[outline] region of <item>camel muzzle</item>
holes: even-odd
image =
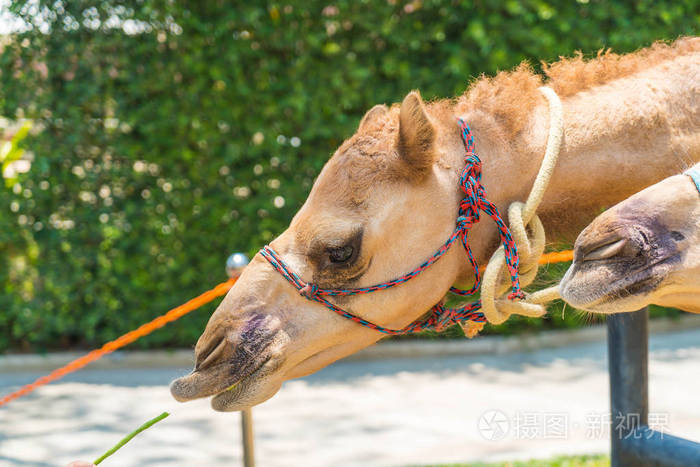
[[[170,390],[175,399],[182,402],[198,398],[213,396],[231,388],[254,373],[271,360],[279,360],[279,345],[274,345],[280,332],[278,320],[258,313],[249,313],[245,317],[232,321],[221,322],[216,320],[209,323],[205,332],[201,337],[195,349],[195,368],[190,374],[177,379],[171,383]],[[235,323],[235,328],[229,327]]]

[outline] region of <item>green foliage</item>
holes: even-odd
[[[24,149],[20,147],[20,143],[27,135],[31,127],[31,123],[27,122],[24,122],[16,133],[0,147],[0,170],[4,178],[6,188],[11,188],[18,182],[18,178],[16,174],[6,176],[4,175],[10,168],[13,163],[21,159],[24,154]]]
[[[697,33],[700,5],[697,0],[586,1],[550,3],[544,0],[455,2],[450,0],[304,1],[272,2],[71,0],[52,2],[13,1],[11,11],[28,22],[28,28],[7,39],[0,55],[0,116],[32,119],[36,129],[23,142],[34,155],[31,171],[0,192],[0,348],[36,349],[98,344],[136,326],[223,280],[225,256],[234,251],[253,252],[283,230],[304,200],[314,178],[336,146],[354,130],[363,112],[375,103],[399,101],[410,89],[420,88],[426,98],[461,94],[472,77],[512,67],[523,60],[551,60],[579,49],[589,54],[607,46],[624,53],[663,39]],[[212,305],[139,342],[135,346],[192,345],[202,330]]]

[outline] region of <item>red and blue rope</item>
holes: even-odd
[[[475,275],[475,285],[468,290],[451,287],[450,292],[464,296],[474,295],[481,285],[481,274],[468,241],[468,230],[480,220],[480,211],[485,212],[496,223],[505,254],[506,263],[510,276],[512,287],[509,299],[523,298],[524,295],[520,288],[518,272],[519,259],[515,242],[495,205],[488,200],[481,179],[481,161],[474,151],[474,142],[469,126],[459,118],[462,139],[466,149],[465,166],[459,181],[464,197],[460,203],[455,230],[443,245],[427,260],[410,272],[396,279],[366,287],[338,289],[323,289],[310,282],[306,282],[288,267],[276,251],[268,245],[262,248],[260,253],[271,265],[307,299],[318,302],[340,315],[361,325],[389,335],[406,334],[430,329],[440,331],[456,323],[466,321],[485,322],[485,317],[480,311],[481,301],[477,300],[457,308],[448,308],[439,303],[432,307],[427,318],[413,322],[403,329],[392,329],[383,327],[366,320],[335,305],[324,297],[357,295],[387,289],[406,282],[419,274],[433,264],[447,252],[457,239],[461,240]]]

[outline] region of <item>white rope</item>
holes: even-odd
[[[550,119],[548,139],[544,157],[530,193],[525,203],[513,202],[508,209],[509,227],[517,246],[520,262],[520,286],[525,287],[533,282],[537,273],[539,259],[545,249],[545,231],[536,211],[542,200],[554,171],[559,156],[563,135],[563,111],[561,101],[555,92],[550,87],[540,87],[539,90],[548,101]],[[505,257],[502,245],[492,256],[484,272],[481,289],[482,311],[490,323],[499,324],[505,321],[513,314],[535,317],[543,316],[547,312],[543,304],[558,297],[558,286],[527,295],[525,299],[520,301],[509,300],[503,297],[511,288],[510,279],[505,267]]]

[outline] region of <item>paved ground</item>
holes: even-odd
[[[558,349],[483,356],[340,362],[303,380],[289,382],[272,400],[254,409],[257,460],[259,466],[410,465],[456,461],[486,461],[608,451],[606,420],[608,393],[604,342]],[[125,466],[216,466],[241,465],[239,415],[214,413],[205,401],[177,404],[170,399],[166,383],[188,369],[164,368],[140,370],[85,370],[0,409],[0,465],[35,466],[62,465],[77,458],[94,459],[127,432],[165,409],[174,412],[169,418],[143,434],[102,465]],[[700,440],[700,406],[697,393],[700,386],[700,330],[652,336],[650,369],[652,412],[658,427],[682,436]],[[0,395],[40,375],[31,373],[0,374]]]

